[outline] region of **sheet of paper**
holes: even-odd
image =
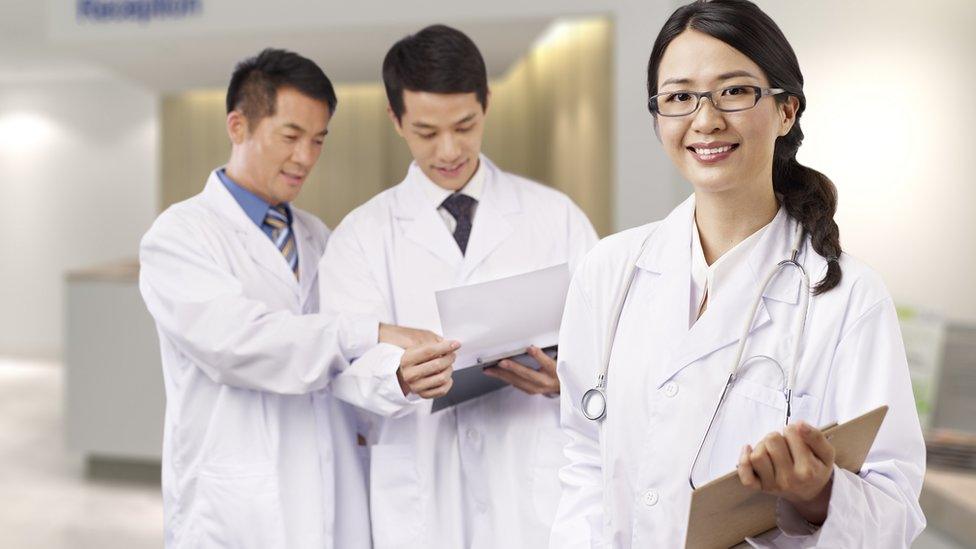
[[[531,344],[543,348],[557,344],[558,333],[570,278],[567,263],[510,277],[439,291],[435,294],[444,338],[459,340],[462,344],[453,368],[457,370],[496,360],[498,356],[519,354]]]

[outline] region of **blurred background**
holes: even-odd
[[[410,156],[386,117],[379,65],[392,42],[432,22],[448,23],[470,34],[485,55],[493,90],[483,150],[501,167],[561,189],[579,203],[602,235],[661,218],[690,193],[658,146],[646,108],[645,71],[651,44],[665,18],[682,2],[658,0],[496,0],[489,2],[360,0],[341,4],[303,0],[61,0],[0,0],[0,232],[0,495],[0,547],[144,548],[162,546],[162,513],[158,484],[164,398],[156,335],[137,290],[137,242],[161,210],[200,191],[209,171],[227,161],[229,146],[224,127],[224,91],[235,62],[269,46],[291,48],[319,63],[337,86],[339,104],[322,157],[297,203],[335,226],[348,211],[402,178]],[[928,435],[930,468],[922,498],[930,526],[916,547],[976,547],[976,264],[976,155],[964,151],[976,113],[973,99],[976,3],[970,0],[760,0],[794,46],[805,74],[808,103],[800,161],[829,175],[840,191],[838,219],[844,248],[880,272],[898,304],[919,410]]]

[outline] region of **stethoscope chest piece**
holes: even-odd
[[[607,400],[603,387],[594,387],[585,392],[581,400],[582,408],[582,412],[585,417],[590,420],[596,421],[604,418],[606,414]]]

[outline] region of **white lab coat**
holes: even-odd
[[[164,428],[162,483],[165,519],[165,543],[167,548],[370,548],[365,479],[351,410],[322,390],[341,367],[376,343],[376,318],[319,315],[316,272],[329,230],[317,218],[294,207],[293,227],[300,261],[299,283],[270,239],[251,221],[214,173],[201,194],[175,205],[160,215],[141,243],[140,289],[158,328],[167,401]],[[397,386],[392,371],[373,379],[375,394],[387,383]]]
[[[690,262],[694,196],[664,220],[614,235],[601,242],[586,258],[572,281],[560,335],[561,422],[572,442],[564,450],[570,462],[560,473],[563,491],[550,548],[597,547],[632,548],[684,546],[691,492],[688,478],[698,447],[727,378],[739,334],[762,278],[778,262],[789,257],[795,222],[781,210],[748,257],[748,266],[733,273],[693,327],[689,330]],[[816,425],[843,422],[885,403],[891,407],[859,475],[835,469],[827,520],[820,529],[812,530],[791,507],[781,502],[778,511],[780,529],[756,541],[756,545],[843,547],[908,547],[926,524],[918,502],[924,471],[925,453],[894,304],[879,276],[846,254],[840,259],[844,278],[837,288],[812,298],[793,398],[793,419]],[[762,359],[742,371],[727,400],[699,465],[709,479],[734,470],[742,445],[757,443],[765,434],[782,426],[785,408],[780,370]],[[788,369],[794,322],[798,322],[800,275],[790,268],[765,290],[743,358],[759,355],[774,357]],[[620,321],[608,376],[608,411],[602,423],[585,420],[578,407],[582,394],[596,383],[618,294],[635,263],[638,271]],[[814,283],[822,278],[827,264],[806,241],[799,258]],[[641,241],[653,232],[646,250],[640,255]]]
[[[558,399],[529,395],[509,387],[449,410],[431,414],[429,401],[414,402],[405,416],[394,419],[373,418],[369,438],[371,443],[370,496],[374,544],[378,548],[464,549],[545,546],[559,495],[557,470],[565,461],[560,450],[567,440],[558,427]],[[357,208],[335,229],[319,270],[323,309],[379,316],[382,321],[442,332],[434,295],[436,290],[490,280],[568,262],[573,266],[596,241],[595,233],[584,213],[564,195],[545,186],[503,172],[482,156],[486,177],[464,257],[442,219],[425,194],[422,184],[431,184],[414,163],[404,181]],[[361,395],[356,379],[358,367],[371,372],[372,351],[337,378],[334,387],[337,395]]]

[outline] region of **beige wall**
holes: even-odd
[[[483,150],[504,169],[527,176],[562,190],[575,200],[587,214],[600,234],[605,235],[612,231],[611,207],[612,195],[612,111],[611,107],[612,27],[606,18],[558,23],[540,40],[538,45],[501,80],[494,83]]]
[[[483,151],[502,168],[543,182],[566,192],[582,207],[602,235],[611,231],[611,114],[612,26],[606,18],[557,23],[502,79],[493,81]],[[410,161],[409,151],[392,128],[385,111],[387,101],[381,84],[338,85],[339,106],[321,160],[307,182],[296,204],[321,217],[329,226],[335,226],[348,211],[401,180]],[[160,202],[162,208],[197,193],[210,170],[226,161],[230,151],[224,123],[223,90],[194,92],[164,97],[162,104],[162,184]]]

